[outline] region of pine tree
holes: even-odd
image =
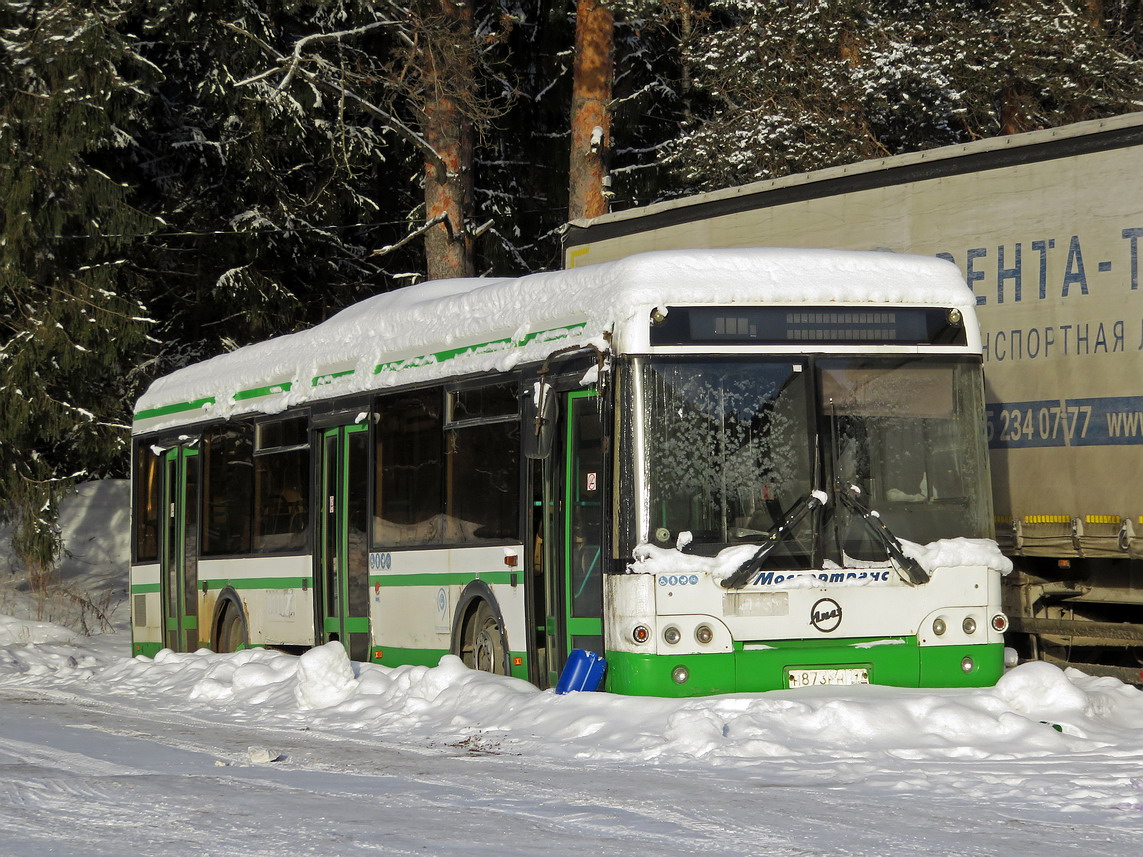
[[[1088,0],[906,0],[867,2],[848,0],[715,0],[711,27],[688,54],[704,104],[700,114],[670,147],[665,160],[684,184],[695,189],[709,189],[859,160],[1129,111],[1138,108],[1143,69],[1133,31],[1117,19],[1094,27]]]
[[[360,3],[281,4],[268,11],[250,0],[203,0],[199,2],[137,6],[138,51],[162,74],[139,143],[142,150],[135,169],[145,182],[146,206],[166,224],[142,248],[156,284],[152,305],[161,346],[146,370],[151,376],[232,347],[310,325],[365,295],[390,288],[392,276],[421,268],[420,258],[398,252],[378,261],[370,253],[404,229],[411,198],[402,181],[410,165],[407,152],[395,151],[373,120],[333,93],[300,80],[283,89],[259,74],[267,69],[266,45],[291,42],[341,24]],[[334,53],[334,74],[358,58]]]
[[[129,376],[147,332],[146,310],[140,302],[143,276],[133,258],[138,236],[157,226],[134,206],[135,187],[116,178],[109,165],[135,151],[133,136],[146,99],[142,93],[152,72],[114,27],[125,11],[118,3],[84,4],[7,3],[0,14],[5,61],[0,68],[0,347],[0,515],[14,521],[13,545],[37,589],[48,584],[59,548],[54,509],[63,490],[76,478],[104,475],[125,450],[123,403],[131,395]]]
[[[489,57],[510,21],[495,5],[490,9],[455,0],[418,0],[409,4],[343,2],[329,4],[339,10],[336,16],[325,10],[303,22],[308,32],[296,33],[284,28],[262,34],[245,33],[261,46],[271,66],[252,80],[251,94],[270,105],[291,100],[315,122],[332,122],[328,111],[335,103],[340,117],[369,117],[383,145],[406,150],[423,162],[421,207],[427,273],[430,278],[469,275],[474,271],[473,243],[478,232],[473,193],[473,135],[500,112],[500,96],[486,91]],[[305,96],[306,91],[334,96],[325,106]]]

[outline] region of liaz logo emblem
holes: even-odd
[[[822,598],[817,601],[811,609],[810,623],[818,630],[824,633],[832,632],[840,626],[842,618],[842,608],[837,602],[829,598]]]

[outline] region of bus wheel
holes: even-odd
[[[221,653],[235,652],[249,647],[246,623],[240,607],[232,601],[228,601],[223,613],[219,630],[217,651]]]
[[[499,623],[486,601],[481,601],[470,626],[471,634],[472,668],[500,675],[506,675],[506,653],[503,633]]]

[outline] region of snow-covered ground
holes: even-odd
[[[297,657],[257,649],[231,655],[161,653],[154,659],[130,658],[124,632],[87,638],[57,625],[0,617],[0,857],[44,855],[406,855],[696,855],[1074,855],[1118,857],[1139,853],[1143,826],[1143,692],[1112,679],[1092,678],[1036,662],[1011,669],[994,689],[937,691],[867,687],[773,692],[676,701],[543,692],[517,680],[474,673],[450,657],[434,668],[351,664],[336,643]]]

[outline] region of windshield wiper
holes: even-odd
[[[821,491],[814,491],[798,500],[785,515],[781,521],[773,525],[766,533],[766,540],[753,556],[742,563],[734,573],[720,582],[723,588],[741,588],[753,574],[758,571],[768,555],[791,534],[796,526],[807,514],[824,505],[827,495]]]
[[[852,484],[839,485],[834,489],[843,505],[860,516],[872,535],[895,565],[895,569],[903,580],[910,585],[917,585],[929,582],[930,576],[915,559],[906,555],[900,543],[880,517],[878,513],[868,507],[858,498],[862,489]]]

